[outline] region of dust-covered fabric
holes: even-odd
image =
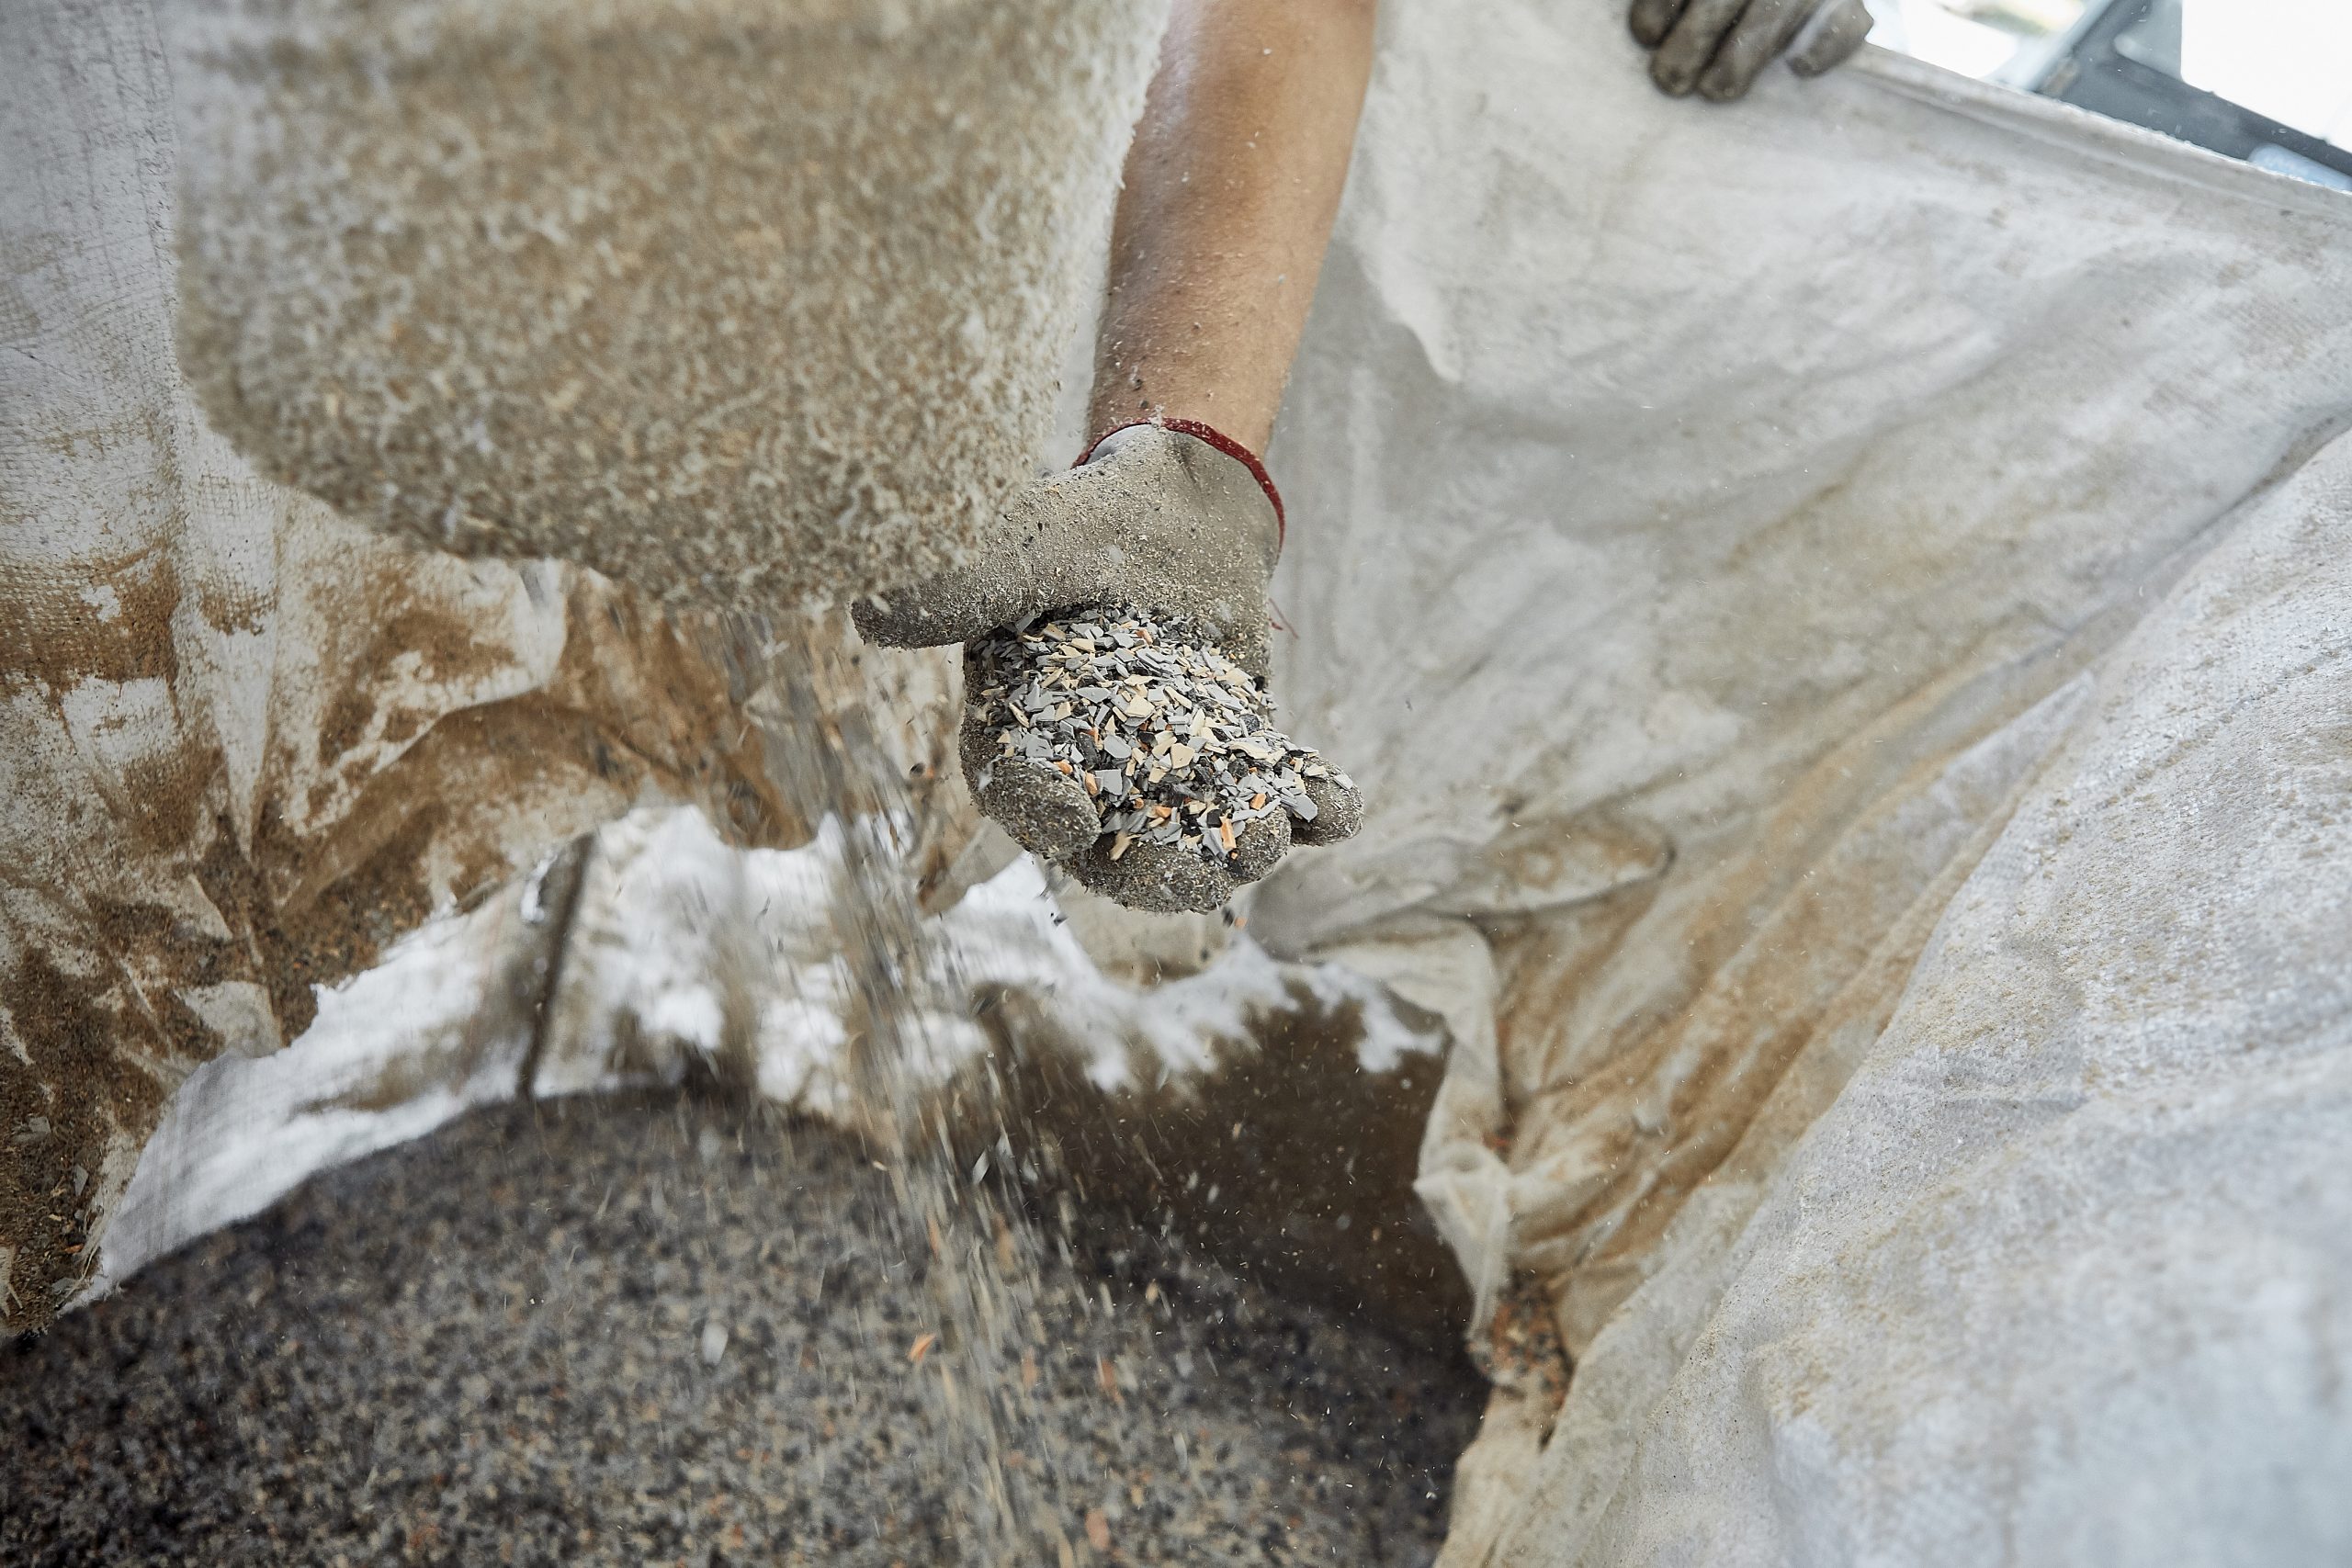
[[[2340,1562],[2352,1552],[2352,1430],[2335,1371],[2352,1351],[2352,1192],[2341,1177],[2352,1113],[2352,467],[2351,438],[2340,439],[2256,507],[2105,663],[2079,722],[1951,901],[1889,1023],[1759,1195],[1748,1172],[1693,1199],[1659,1251],[1665,1265],[1594,1341],[1549,1448],[1523,1477],[1498,1562],[1531,1567],[1682,1562],[1699,1542],[1709,1562],[2245,1564]],[[1801,1115],[1814,1093],[1792,1084],[1766,1116]]]
[[[172,142],[164,59],[144,7],[56,6],[15,17],[0,91],[0,1323],[38,1327],[76,1287],[167,1097],[193,1066],[220,1053],[272,1051],[311,1022],[315,985],[348,975],[430,912],[477,897],[542,850],[650,795],[690,798],[752,841],[789,841],[805,832],[731,716],[730,671],[708,629],[664,623],[600,578],[552,565],[476,564],[407,549],[340,521],[317,502],[261,481],[197,415],[174,360]]]
[[[1250,932],[1279,952],[1367,965],[1455,1025],[1453,1062],[1424,1148],[1422,1186],[1487,1306],[1539,1282],[1577,1367],[1563,1410],[1508,1395],[1467,1468],[1448,1562],[1584,1563],[1714,1551],[1768,1506],[1790,1522],[1754,1560],[1909,1561],[1890,1524],[1925,1467],[1874,1459],[1911,1414],[1864,1399],[1939,1324],[1956,1380],[1989,1335],[2041,1377],[1917,1417],[1993,1450],[2009,1402],[2087,1416],[2107,1374],[2025,1313],[1981,1323],[1849,1252],[1797,1384],[1777,1385],[1776,1337],[1811,1314],[1793,1273],[1766,1315],[1721,1309],[1724,1260],[1759,1201],[1781,1205],[1750,1271],[1785,1245],[1827,1258],[1830,1216],[1797,1199],[1783,1162],[1894,1020],[1923,950],[2019,809],[2112,711],[2116,682],[2225,658],[2224,623],[2116,651],[2212,550],[2240,547],[2265,499],[2305,484],[2268,613],[2276,677],[2309,688],[2286,706],[2175,716],[2256,776],[2346,698],[2319,564],[2352,530],[2337,489],[2298,478],[2352,414],[2352,202],[2152,136],[1879,54],[1817,84],[1769,73],[1747,103],[1717,107],[1659,98],[1610,6],[1390,6],[1345,209],[1271,458],[1293,506],[1275,660],[1292,731],[1349,761],[1369,805],[1357,840],[1280,868],[1253,905]],[[2167,873],[2077,889],[2076,941],[2203,923],[2215,883],[2304,909],[2308,938],[2246,926],[2167,982],[2212,998],[2204,1038],[2251,1029],[2198,1092],[2260,1076],[2290,1039],[2244,1012],[2272,987],[2340,1019],[2346,923],[2319,920],[2346,865],[2309,793],[2247,788],[2222,801],[2154,774],[2100,808],[2189,839]],[[2009,1146],[2058,1223],[2092,1225],[2116,1182],[2204,1187],[2278,1267],[2215,1260],[2199,1290],[2316,1295],[2284,1187],[2246,1186],[2221,1151],[2164,1153],[2147,1106],[2117,1107],[2110,1164],[2045,1144]],[[1917,1071],[1959,1077],[1890,1111],[1919,1147],[1967,1145],[1976,1117],[1973,1026],[1951,1012],[1916,1025]],[[1936,1177],[1875,1122],[1837,1173],[1839,1191],[1924,1204]],[[2149,1306],[2185,1343],[2239,1335],[2244,1372],[2292,1380],[2320,1342]],[[2011,1024],[2018,1050],[2061,1051],[2095,1001],[2052,977]],[[2072,1471],[2076,1484],[2140,1487],[2188,1456],[2123,1442]],[[1987,1465],[1946,1492],[1994,1530],[2029,1506],[2018,1474]],[[2105,1253],[2112,1290],[2161,1300],[2178,1245]],[[2052,1255],[1989,1247],[1977,1256],[2023,1292]],[[2282,1435],[2265,1451],[2299,1478],[2324,1472],[2319,1452]],[[1803,1452],[1848,1483],[1777,1493]],[[1970,973],[1990,1005],[2026,978],[1991,962]],[[2223,810],[2260,865],[2195,826]],[[2157,1334],[2118,1354],[2154,1379]],[[1705,1403],[1677,1374],[1703,1348]],[[2323,1112],[2278,1134],[2319,1138]]]
[[[1033,477],[1051,423],[1057,372],[1156,52],[1166,0],[168,0],[165,9],[182,132],[183,365],[208,415],[261,469],[365,521],[459,553],[564,558],[603,570],[668,604],[769,615],[929,576],[991,533],[1014,486]]]

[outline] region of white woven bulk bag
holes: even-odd
[[[210,420],[266,472],[377,525],[460,553],[576,559],[675,603],[762,611],[874,589],[947,564],[985,529],[1046,446],[1058,368],[1155,53],[1165,5],[1148,0],[188,0],[169,22],[183,144],[179,220],[182,360]]]

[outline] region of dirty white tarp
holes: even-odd
[[[1343,964],[1445,1015],[1457,1041],[1423,1183],[1479,1281],[1535,1280],[1578,1363],[1565,1407],[1506,1389],[1458,1487],[1451,1563],[1702,1561],[2301,1561],[2342,1553],[2344,1412],[2324,1403],[2347,1337],[2346,1229],[2323,1157],[2342,1138],[2352,968],[2342,565],[2352,513],[2338,434],[2352,416],[2352,208],[2331,195],[1879,55],[1814,85],[1775,73],[1730,108],[1657,98],[1613,6],[1391,0],[1353,182],[1274,456],[1295,520],[1276,596],[1295,633],[1277,656],[1295,727],[1365,782],[1374,809],[1357,841],[1288,863],[1256,901],[1250,931],[1276,954]],[[691,975],[630,1005],[693,1010]]]
[[[692,798],[752,841],[790,841],[803,832],[733,718],[729,674],[708,626],[654,623],[632,596],[568,567],[479,564],[406,551],[339,520],[320,503],[260,480],[198,416],[173,355],[172,145],[164,62],[145,7],[95,5],[12,7],[0,56],[0,1322],[38,1325],[76,1285],[165,1100],[192,1066],[221,1052],[270,1052],[311,1022],[314,984],[362,967],[383,942],[456,900],[480,896],[560,840],[654,794]]]
[[[548,1097],[678,1081],[693,1070],[744,1071],[766,1099],[806,1114],[840,1117],[847,1111],[842,1045],[853,986],[829,912],[841,872],[841,824],[830,818],[802,848],[741,851],[720,839],[696,809],[644,807],[597,831],[582,863],[559,972],[539,935],[566,918],[554,862],[466,913],[442,917],[394,945],[374,969],[321,995],[318,1019],[292,1049],[256,1058],[224,1056],[199,1068],[172,1103],[105,1238],[99,1292],[179,1245],[264,1208],[311,1173],[421,1134],[473,1105],[526,1092]],[[1255,1037],[1265,1016],[1302,1010],[1349,1017],[1342,1043],[1370,1080],[1430,1065],[1443,1037],[1399,1015],[1376,985],[1339,966],[1283,964],[1244,942],[1206,965],[1198,951],[1166,964],[1166,983],[1143,990],[1100,969],[1032,862],[1023,857],[968,893],[935,922],[933,961],[956,982],[954,997],[991,987],[1050,1000],[1059,1040],[1079,1048],[1076,1068],[1102,1091],[1127,1099],[1212,1069],[1217,1051]],[[918,1033],[943,1047],[938,1080],[989,1044],[986,1032],[962,1008],[926,1019]],[[1390,1152],[1409,1155],[1409,1130],[1389,1131]],[[1262,1120],[1262,1103],[1234,1109]]]
[[[2352,1193],[2343,1161],[2352,1107],[2352,446],[2341,438],[2247,514],[2100,670],[2087,709],[1947,908],[1891,1020],[1826,1111],[1760,1192],[1746,1172],[1692,1199],[1660,1247],[1660,1269],[1592,1344],[1553,1439],[1512,1505],[1501,1562],[1534,1565],[1679,1562],[1807,1562],[2276,1563],[2340,1562],[2352,1551],[2352,1430],[2336,1371],[2352,1350]],[[1814,1096],[1795,1085],[1765,1114],[1784,1117]]]

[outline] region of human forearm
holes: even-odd
[[[1109,299],[1101,336],[1089,424],[1095,434],[1139,418],[1198,420],[1255,450],[1263,450],[1302,332],[1348,166],[1372,55],[1374,0],[1177,0],[1162,57],[1129,156],[1113,237]]]

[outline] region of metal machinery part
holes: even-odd
[[[2183,81],[2181,73],[2181,0],[2093,0],[2075,25],[2042,50],[2035,51],[2002,76],[2013,85],[2152,130],[2274,171],[2352,192],[2352,152]]]

